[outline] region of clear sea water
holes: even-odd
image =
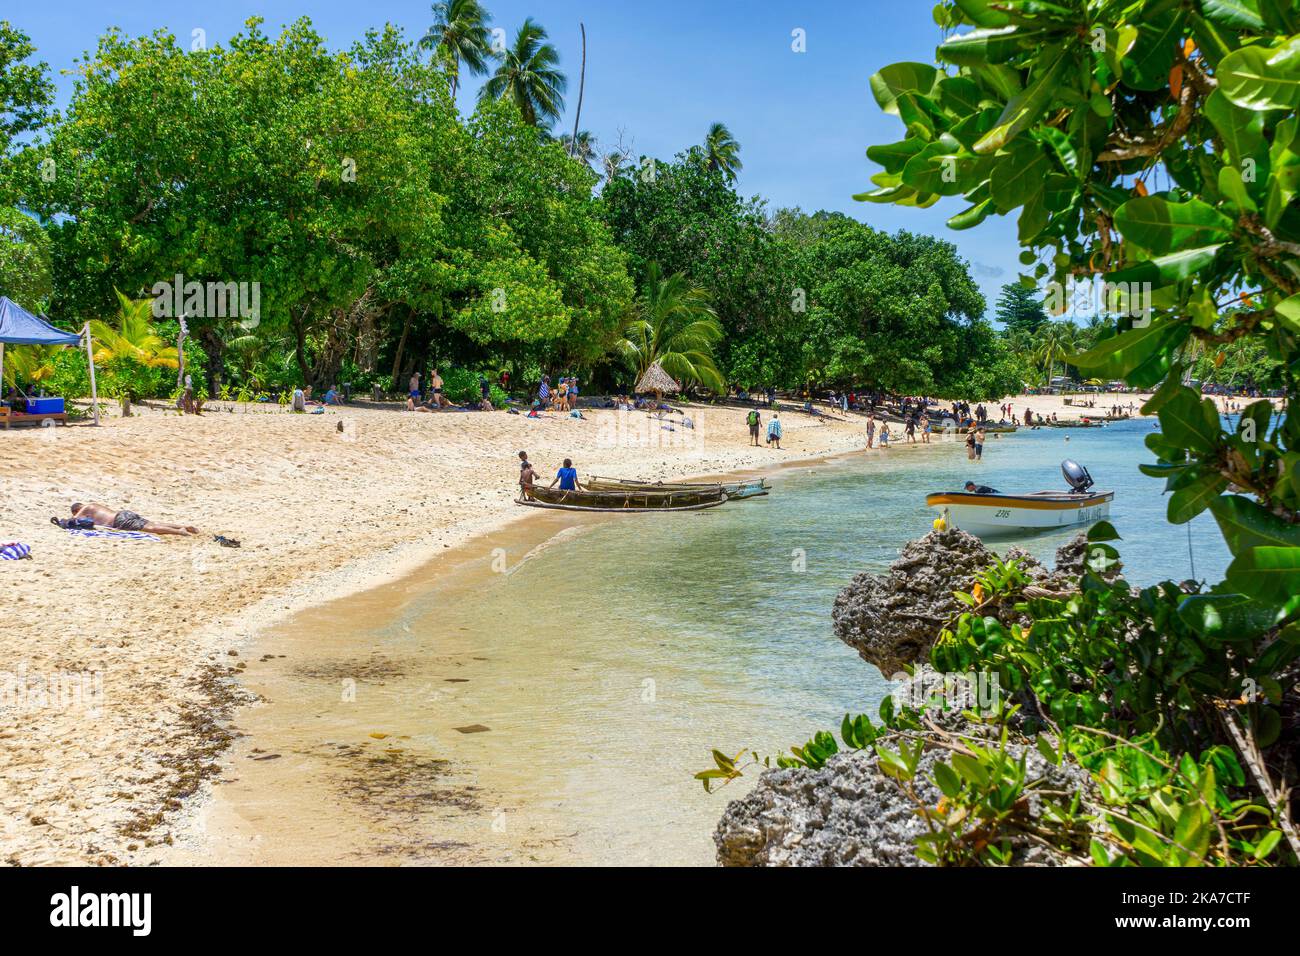
[[[873,712],[892,685],[833,636],[830,613],[835,594],[860,570],[884,570],[907,541],[928,531],[934,516],[923,505],[928,492],[958,489],[969,477],[1009,493],[1065,488],[1059,464],[1067,456],[1088,466],[1099,488],[1115,490],[1111,515],[1130,582],[1143,585],[1171,577],[1219,580],[1229,558],[1211,518],[1202,515],[1187,528],[1167,525],[1162,482],[1140,475],[1150,420],[1085,430],[1044,429],[988,438],[983,463],[971,465],[960,442],[863,454],[773,472],[772,495],[701,512],[592,518],[548,513],[525,538],[489,541],[459,557],[461,570],[388,598],[381,594],[329,624],[332,641],[312,647],[316,669],[333,674],[322,658],[337,656],[340,673],[356,673],[359,658],[392,663],[391,674],[360,686],[355,700],[340,704],[332,678],[288,670],[267,691],[273,702],[250,727],[259,747],[292,750],[300,759],[247,765],[250,788],[242,816],[263,819],[263,834],[290,832],[263,795],[281,786],[294,795],[275,802],[316,823],[303,846],[320,846],[323,837],[363,857],[379,846],[411,862],[439,862],[445,844],[471,848],[468,859],[494,862],[711,864],[712,832],[728,798],[741,795],[756,774],[710,796],[691,775],[711,764],[710,750],[780,752],[822,729],[835,729],[846,712]],[[356,807],[337,793],[337,771],[328,755],[344,741],[373,748],[376,729],[407,758],[449,762],[451,782],[476,786],[472,807],[450,813],[417,812],[421,779],[383,784],[391,790]],[[1048,563],[1071,531],[997,542],[995,548],[1019,543]],[[305,814],[303,801],[315,799],[319,812]]]
[[[1068,456],[1086,464],[1100,487],[1116,490],[1111,516],[1129,579],[1138,585],[1193,576],[1219,580],[1229,557],[1208,514],[1182,528],[1165,523],[1163,482],[1140,475],[1136,464],[1151,457],[1142,443],[1153,422],[1134,421],[1088,430],[1041,429],[988,439],[983,463],[971,465],[960,442],[929,449],[899,448],[776,473],[770,496],[693,514],[613,517],[542,551],[468,601],[442,603],[435,614],[440,630],[452,629],[491,660],[478,682],[465,685],[467,695],[483,695],[464,715],[494,727],[527,729],[528,790],[574,820],[578,858],[643,862],[709,862],[709,833],[726,797],[706,796],[690,774],[708,765],[711,746],[734,752],[747,745],[775,753],[839,722],[845,712],[874,711],[891,685],[832,635],[830,611],[836,593],[861,569],[885,569],[907,541],[927,531],[934,516],[923,506],[926,492],[957,489],[970,477],[1006,492],[1066,488],[1059,465]],[[470,737],[465,746],[487,762],[512,760],[509,731]],[[1048,563],[1073,531],[999,542],[1020,544]]]

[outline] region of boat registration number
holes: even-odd
[[[995,512],[995,518],[1009,518],[1011,515],[1011,511],[1008,509],[1000,509]]]

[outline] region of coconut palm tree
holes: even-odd
[[[99,319],[90,321],[90,332],[95,343],[94,358],[96,363],[106,364],[119,359],[129,359],[149,368],[179,368],[179,360],[175,346],[170,346],[157,334],[151,322],[153,299],[133,300],[115,289],[119,302],[119,328],[115,329]]]
[[[119,302],[119,328],[114,328],[100,320],[93,320],[88,324],[95,346],[92,357],[97,365],[118,367],[114,387],[121,402],[122,416],[130,415],[131,402],[138,400],[139,381],[129,370],[132,363],[148,368],[167,368],[178,369],[180,364],[177,348],[169,345],[159,336],[151,323],[153,299],[133,300],[115,289]]]
[[[56,371],[54,361],[56,353],[64,348],[63,346],[22,345],[10,347],[4,354],[3,377],[0,386],[12,385],[16,387],[22,382],[38,385],[51,377]]]
[[[507,98],[515,103],[526,121],[533,125],[548,127],[557,119],[564,108],[563,94],[567,87],[567,78],[558,68],[559,54],[555,47],[547,41],[547,32],[530,17],[521,26],[511,47],[501,54],[499,66],[480,91],[480,101]]]
[[[1045,324],[1035,333],[1036,344],[1036,358],[1045,367],[1045,381],[1050,384],[1058,360],[1066,360],[1076,353],[1080,338],[1080,330],[1073,321],[1054,321]]]
[[[491,55],[488,26],[492,16],[475,0],[441,0],[431,6],[435,20],[418,43],[421,48],[432,50],[434,56],[443,59],[451,79],[450,93],[454,101],[459,85],[461,63],[474,75],[486,73]]]
[[[566,133],[561,136],[559,140],[566,152],[573,158],[588,165],[590,165],[596,157],[596,139],[590,132],[583,130],[577,134],[576,140],[571,134]]]
[[[631,319],[623,329],[623,337],[618,346],[620,352],[634,363],[639,379],[655,364],[683,384],[697,382],[717,392],[725,391],[725,379],[714,362],[712,348],[724,335],[705,289],[692,285],[681,272],[664,278],[658,263],[650,263],[641,295],[637,299]]]
[[[709,169],[722,172],[727,179],[734,179],[743,166],[739,156],[740,146],[724,123],[716,122],[711,125],[704,144],[704,158]]]

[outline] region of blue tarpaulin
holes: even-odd
[[[28,345],[32,344],[49,345],[78,345],[81,339],[80,334],[57,329],[41,318],[27,311],[6,297],[0,295],[0,343]]]

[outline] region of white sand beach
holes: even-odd
[[[305,416],[257,407],[232,413],[214,407],[197,419],[147,407],[131,418],[107,417],[100,427],[16,428],[0,435],[0,540],[31,544],[33,560],[0,562],[5,594],[0,663],[0,817],[6,861],[12,864],[130,863],[155,842],[168,840],[168,816],[214,772],[226,739],[222,721],[240,700],[225,677],[241,670],[240,650],[259,627],[322,601],[372,587],[432,560],[456,544],[536,512],[514,505],[518,450],[524,449],[547,480],[567,455],[583,473],[663,479],[721,473],[858,450],[863,442],[862,418],[831,420],[784,412],[784,450],[749,447],[741,408],[689,407],[696,428],[668,430],[645,414],[588,410],[586,420],[491,414],[410,414],[391,408],[341,409]],[[72,501],[95,502],[202,529],[200,537],[126,541],[74,537],[49,522],[67,515]],[[241,541],[238,550],[218,546],[215,533]]]

